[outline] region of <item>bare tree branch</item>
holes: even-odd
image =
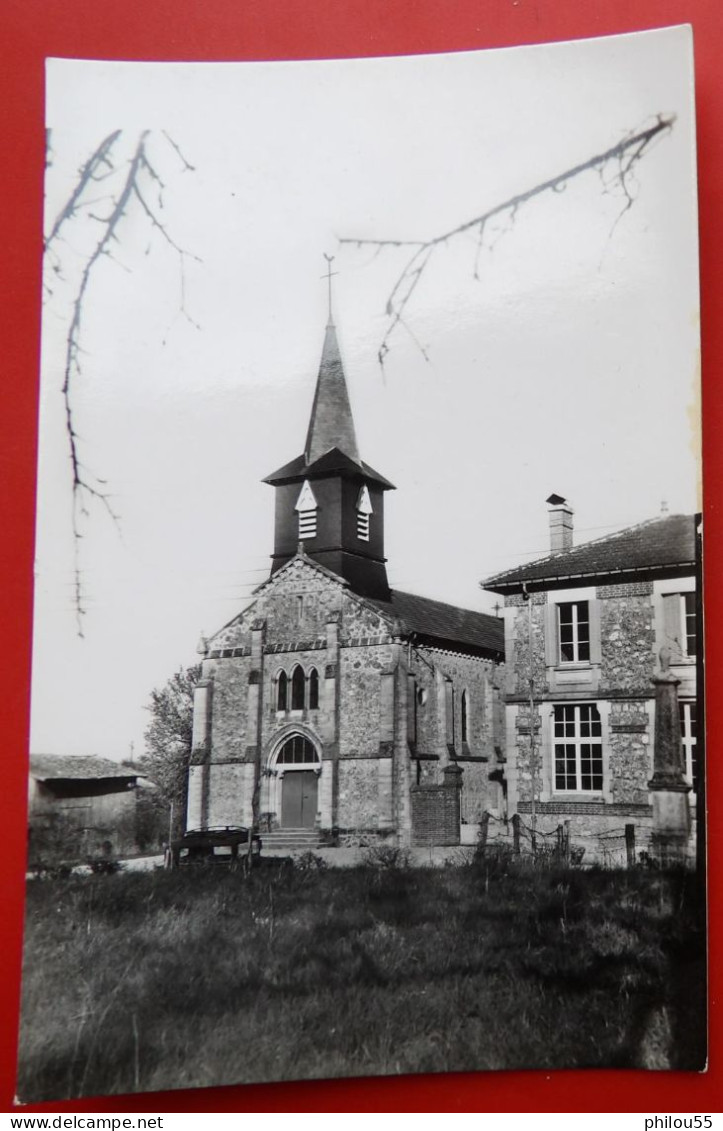
[[[654,141],[672,130],[676,115],[658,114],[653,125],[630,133],[614,146],[496,205],[484,212],[427,240],[407,240],[340,237],[339,244],[375,248],[377,254],[385,248],[409,248],[411,253],[392,287],[386,305],[386,313],[389,319],[377,356],[382,370],[390,348],[390,340],[398,327],[404,328],[415,341],[426,359],[428,354],[417,340],[405,318],[409,304],[436,250],[441,246],[469,232],[478,231],[473,268],[473,277],[479,280],[479,264],[482,251],[492,249],[505,232],[513,228],[519,208],[543,194],[564,191],[569,182],[589,171],[599,172],[606,193],[618,188],[624,196],[624,204],[613,226],[611,234],[635,201],[631,183],[635,168]],[[489,222],[500,215],[507,218],[509,225],[492,240],[488,240]],[[615,169],[613,176],[606,180],[606,171],[612,165]]]
[[[117,164],[116,151],[122,131],[117,130],[105,137],[80,169],[73,190],[58,214],[45,243],[46,255],[53,251],[53,259],[47,260],[49,270],[62,278],[62,264],[54,248],[63,227],[80,217],[100,225],[100,233],[86,256],[73,295],[67,332],[62,387],[72,480],[72,527],[74,547],[74,592],[79,636],[83,636],[83,618],[85,614],[85,598],[80,561],[83,523],[89,517],[91,504],[99,504],[118,527],[118,517],[113,508],[105,480],[89,470],[80,458],[79,447],[81,440],[75,424],[74,391],[77,380],[83,375],[81,339],[82,324],[88,291],[98,264],[107,259],[128,270],[118,259],[116,250],[121,242],[120,227],[136,201],[151,225],[179,257],[181,288],[181,312],[188,321],[197,326],[185,308],[185,261],[188,257],[200,263],[199,258],[183,248],[174,240],[160,216],[164,183],[148,155],[149,130],[141,132],[120,183],[101,197],[88,198],[86,189],[100,181],[116,177],[122,168]],[[174,141],[164,132],[165,137],[181,160],[185,170],[193,170]],[[90,210],[100,200],[108,200],[109,212],[103,216]],[[156,201],[150,200],[143,187],[144,179],[158,190]],[[46,284],[46,293],[51,297],[53,289]]]

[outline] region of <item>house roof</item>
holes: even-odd
[[[635,575],[683,574],[693,572],[696,564],[696,515],[670,515],[645,522],[611,535],[570,548],[493,576],[482,582],[483,588],[502,593],[521,591],[523,583],[531,583],[537,590],[567,582]]]
[[[56,780],[84,780],[119,779],[134,780],[140,775],[108,759],[94,756],[83,757],[46,754],[30,754],[30,775],[39,781]]]
[[[376,482],[385,489],[394,489],[394,485],[362,460],[354,460],[337,447],[333,447],[311,463],[307,463],[303,454],[265,478],[263,482],[273,485],[299,480],[303,478],[310,479],[319,478],[334,473],[341,473],[351,478],[365,479]]]
[[[416,595],[395,590],[388,601],[366,598],[370,603],[382,611],[400,619],[408,630],[423,637],[434,639],[447,644],[456,644],[483,650],[499,656],[504,656],[504,628],[503,621],[492,615],[463,608]]]

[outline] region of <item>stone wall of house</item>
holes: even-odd
[[[649,689],[655,666],[655,644],[654,611],[651,595],[632,595],[609,597],[599,600],[601,653],[601,680],[600,689],[603,694],[610,691],[637,692]]]
[[[523,602],[521,597],[513,595],[505,598],[506,609],[513,608],[515,612],[505,614],[506,624],[505,691],[507,695],[524,696],[529,693],[530,679],[530,610],[528,602]],[[545,645],[546,593],[532,595],[532,670],[537,694],[547,692],[547,678]]]
[[[547,719],[547,702],[609,700],[609,714],[603,724],[603,740],[608,772],[605,784],[612,803],[640,805],[648,802],[648,781],[652,773],[652,679],[655,669],[655,631],[652,587],[647,583],[597,587],[595,613],[599,617],[600,661],[600,685],[568,684],[552,692],[546,681],[545,663],[552,650],[545,647],[545,595],[536,595],[533,610],[533,664],[537,699],[534,729],[539,791],[550,787],[553,779],[552,737],[541,728],[541,714]],[[530,707],[528,702],[530,667],[529,640],[529,607],[519,596],[506,598],[507,638],[508,645],[506,695],[515,705],[510,717],[515,719],[513,733],[509,736],[510,776],[514,783],[513,802],[529,803],[531,792],[530,757]]]
[[[647,784],[652,775],[651,717],[654,706],[652,701],[637,701],[624,700],[612,702],[608,723],[609,733],[609,767],[611,795],[615,803],[647,804],[649,795]]]
[[[530,761],[532,748],[531,735],[534,740],[534,745],[536,764],[536,798],[539,798],[542,777],[541,772],[542,765],[541,748],[541,715],[540,706],[536,703],[532,718],[532,729],[530,725],[531,713],[529,702],[517,705],[514,735],[513,766],[516,800],[528,803],[532,795],[532,779]]]

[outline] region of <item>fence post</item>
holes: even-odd
[[[563,840],[564,861],[567,866],[570,862],[570,820],[566,819],[563,824],[564,827]]]
[[[511,819],[513,830],[513,850],[515,854],[520,855],[520,818],[519,814],[514,814]]]
[[[486,810],[481,816],[478,844],[480,853],[484,854],[487,844],[489,824],[490,815]]]
[[[625,824],[625,837],[627,864],[629,868],[634,867],[636,862],[635,843],[635,824]]]

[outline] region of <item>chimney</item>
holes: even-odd
[[[553,493],[546,501],[549,507],[550,546],[552,553],[573,548],[573,509],[566,499]]]

